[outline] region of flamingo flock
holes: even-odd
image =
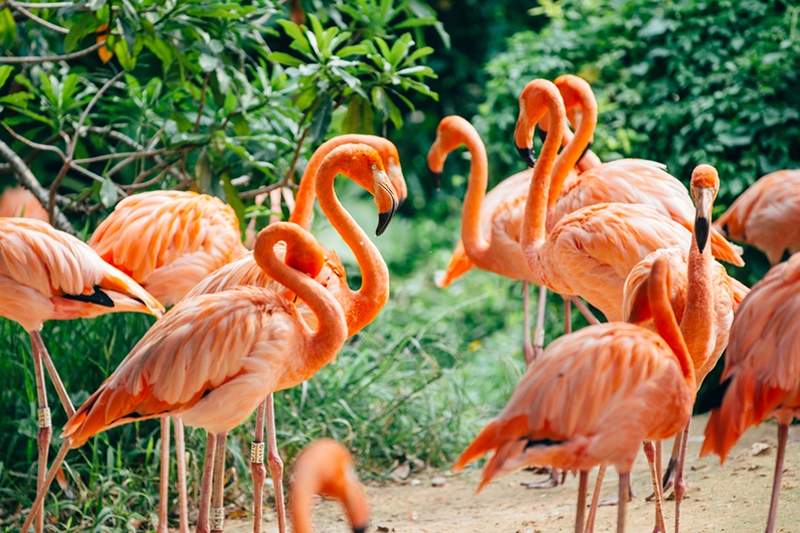
[[[680,531],[689,425],[697,391],[724,353],[723,398],[708,420],[701,454],[717,454],[723,462],[746,429],[772,417],[778,420],[778,449],[766,532],[774,532],[790,423],[800,415],[800,239],[800,170],[775,171],[755,183],[714,223],[712,214],[721,180],[713,166],[697,164],[687,188],[659,163],[634,158],[602,163],[590,149],[599,113],[590,85],[578,76],[564,75],[554,80],[534,79],[521,90],[513,144],[528,168],[503,180],[489,192],[489,163],[479,133],[464,117],[443,117],[426,159],[432,172],[442,174],[448,154],[464,145],[472,157],[458,243],[438,285],[444,289],[475,267],[523,283],[525,372],[503,410],[480,431],[455,462],[456,471],[488,454],[477,491],[501,475],[532,466],[578,474],[575,532],[593,532],[601,484],[608,465],[619,472],[617,532],[625,531],[631,469],[641,448],[648,462],[653,486],[654,531],[667,533],[664,494],[674,486],[674,531]],[[199,532],[223,532],[226,434],[257,413],[250,458],[253,487],[253,532],[261,532],[267,468],[273,481],[278,532],[311,533],[313,498],[318,494],[340,501],[354,533],[368,530],[369,506],[349,451],[331,439],[313,442],[296,458],[286,510],[283,461],[278,450],[273,393],[301,385],[333,361],[348,339],[373,322],[389,302],[389,270],[378,249],[338,199],[333,185],[339,174],[353,181],[374,199],[380,236],[408,193],[396,145],[383,137],[350,134],[335,137],[319,146],[307,164],[294,199],[290,192],[273,191],[273,212],[285,202],[292,212],[286,223],[275,216],[245,247],[237,214],[220,199],[192,192],[152,191],[125,197],[86,242],[50,227],[45,209],[24,189],[10,189],[0,199],[0,316],[17,322],[30,336],[37,400],[37,493],[21,530],[43,532],[46,496],[69,454],[106,429],[153,418],[161,421],[159,533],[168,532],[170,420],[174,420],[179,532],[190,531],[183,425],[205,429],[207,438],[196,525]],[[149,313],[158,319],[120,364],[76,410],[40,333],[45,321],[93,317],[112,312]],[[309,231],[315,203],[355,257],[361,281],[354,290],[335,251],[325,249]],[[764,250],[774,268],[751,290],[732,277],[718,260],[742,267],[742,249],[727,238]],[[564,299],[565,334],[544,347],[545,299],[548,290]],[[53,431],[45,377],[51,382],[67,418],[54,459],[49,459]],[[531,335],[528,284],[539,285],[535,326]],[[661,472],[661,441],[675,438],[666,472]],[[589,325],[572,332],[571,308],[574,303]],[[597,466],[597,476],[588,512],[590,472]],[[538,154],[531,149],[536,131],[545,137]]]

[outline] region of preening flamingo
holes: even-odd
[[[774,416],[778,422],[778,444],[770,507],[765,532],[771,533],[775,530],[783,464],[789,427],[793,418],[800,417],[800,333],[797,318],[800,314],[800,254],[794,254],[789,260],[773,267],[762,280],[753,287],[738,309],[730,335],[724,370],[721,379],[727,386],[721,405],[713,410],[707,424],[701,454],[717,453],[723,463],[733,446],[748,428]]]
[[[22,187],[13,187],[5,190],[0,196],[0,217],[19,217],[32,218],[44,221],[49,223],[49,216],[46,210],[37,199],[29,190]]]
[[[388,160],[367,144],[337,144],[334,149],[324,145],[319,148],[329,155],[315,165],[314,173],[304,177],[304,183],[313,179],[322,211],[353,253],[361,271],[362,285],[357,291],[348,287],[346,272],[335,254],[329,253],[325,266],[315,278],[332,293],[344,310],[348,327],[348,336],[354,335],[374,320],[387,301],[389,294],[389,276],[388,269],[378,250],[366,234],[338,201],[334,188],[335,176],[340,173],[350,178],[373,195],[379,214],[378,232],[383,232],[397,205],[392,183],[383,170],[383,163]],[[203,280],[187,297],[216,292],[242,285],[270,286],[271,279],[267,273],[258,268],[250,253],[220,269]],[[268,459],[275,490],[280,532],[284,530],[285,518],[282,492],[283,466],[275,439],[274,405],[268,398],[266,417],[268,441]],[[255,460],[251,466],[254,477],[254,496],[255,502],[254,527],[257,532],[261,522],[260,500],[265,474]],[[298,209],[302,198],[310,198],[313,206],[313,197],[298,195]],[[310,224],[310,218],[300,217],[301,222]],[[207,461],[213,447],[209,441]],[[380,144],[392,143],[382,139]],[[216,453],[222,453],[218,447]]]
[[[620,472],[618,531],[623,531],[629,474],[641,442],[666,438],[682,430],[690,417],[696,385],[693,365],[669,302],[666,259],[660,258],[654,264],[648,287],[651,307],[658,334],[639,326],[622,322],[592,325],[554,341],[545,350],[541,359],[529,367],[503,411],[483,429],[455,463],[456,471],[492,450],[493,455],[485,466],[478,491],[496,476],[531,465],[581,471],[575,530],[582,531],[588,472],[593,466],[611,464]],[[702,302],[689,300],[686,314],[708,313],[712,310]]]
[[[548,80],[536,80],[529,83],[520,96],[520,119],[517,130],[530,132],[532,127],[548,113],[550,117],[547,136],[539,157],[535,164],[519,239],[522,250],[535,280],[549,289],[566,296],[580,296],[602,311],[609,321],[619,321],[622,316],[624,282],[631,269],[650,252],[663,247],[690,248],[691,231],[649,206],[637,204],[611,203],[597,204],[579,209],[565,216],[547,234],[545,224],[550,176],[565,127],[565,113],[562,99],[556,87]]]
[[[91,437],[109,428],[138,420],[178,415],[189,426],[200,427],[213,434],[222,434],[242,423],[263,400],[266,393],[295,386],[310,377],[334,358],[346,339],[347,327],[342,309],[330,293],[312,279],[324,265],[324,251],[305,230],[292,223],[276,223],[263,230],[257,239],[254,253],[257,263],[292,294],[255,287],[243,287],[181,301],[150,329],[112,374],[78,409],[64,427],[62,445],[48,473],[44,490],[40,492],[23,527],[26,532],[33,518],[40,510],[49,485],[68,451],[81,446]],[[298,311],[294,296],[311,309],[317,326],[313,329]],[[273,247],[280,241],[286,242],[285,263],[277,257]],[[214,495],[215,502],[222,502],[222,484]]]
[[[47,371],[68,417],[74,413],[72,404],[41,337],[41,331],[45,321],[93,317],[114,312],[139,312],[160,316],[164,308],[158,302],[131,278],[105,262],[87,245],[75,237],[55,229],[46,222],[28,218],[0,218],[0,292],[4,295],[0,300],[0,316],[17,322],[28,332],[31,342],[38,407],[38,465],[37,492],[42,490],[52,430],[51,417],[47,399],[43,365]],[[41,516],[37,522],[36,530],[40,532],[43,526]]]
[[[354,533],[366,533],[369,519],[369,509],[364,489],[358,479],[351,454],[346,448],[334,440],[321,439],[311,443],[301,452],[296,461],[291,482],[290,511],[295,533],[312,533],[311,514],[314,496],[319,495],[338,500],[344,509]]]
[[[729,238],[752,245],[765,253],[771,264],[778,264],[786,253],[792,254],[800,250],[800,226],[797,222],[800,218],[800,170],[781,170],[763,176],[738,197],[726,212],[718,220],[717,225]]]

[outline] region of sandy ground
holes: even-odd
[[[570,476],[564,486],[546,490],[533,490],[520,487],[521,482],[535,479],[531,472],[522,472],[497,480],[479,495],[473,494],[479,471],[472,469],[457,475],[432,473],[411,478],[404,484],[367,487],[372,515],[370,531],[391,533],[495,532],[528,533],[573,530],[577,478]],[[715,458],[698,459],[698,454],[705,417],[698,417],[693,421],[687,470],[688,489],[682,508],[682,530],[686,532],[763,532],[768,508],[775,454],[776,425],[765,424],[748,432],[722,467]],[[782,488],[777,531],[800,533],[800,428],[794,427],[790,432]],[[628,508],[628,532],[652,531],[653,506],[643,499],[652,491],[645,458],[640,453],[632,477],[635,498]],[[315,532],[336,533],[349,531],[338,506],[331,502],[320,502],[315,509]],[[615,531],[616,506],[600,508],[596,531]],[[603,485],[603,498],[615,498],[617,475],[609,470]],[[226,531],[241,533],[253,530],[247,521],[229,521]],[[675,503],[669,500],[666,504],[667,526],[671,531]],[[273,516],[269,516],[264,530],[271,533],[277,530]],[[446,478],[445,486],[433,486],[431,480],[438,475]],[[663,451],[666,460],[671,446],[669,442]],[[595,483],[592,475],[589,487]]]

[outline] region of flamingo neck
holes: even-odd
[[[313,216],[313,209],[316,192],[315,183],[315,177],[323,160],[334,149],[339,146],[350,143],[359,143],[370,144],[373,139],[370,135],[354,134],[347,134],[337,136],[320,145],[314,152],[308,162],[299,183],[295,199],[295,206],[288,220],[297,224],[306,229],[310,228]]]
[[[713,320],[714,316],[714,308],[712,282],[714,261],[712,256],[710,243],[706,245],[703,252],[699,251],[696,241],[693,237],[688,260],[688,271],[687,304],[681,322],[680,327],[696,370],[702,367],[708,358],[712,356],[714,332]]]
[[[549,193],[548,206],[553,206],[563,191],[564,183],[570,172],[578,163],[593,137],[597,122],[597,106],[595,98],[583,96],[580,101],[581,119],[576,131],[556,161],[552,175]]]
[[[682,374],[690,390],[694,391],[696,387],[696,376],[694,363],[689,353],[687,346],[671,305],[669,296],[670,292],[668,277],[668,264],[665,258],[659,258],[653,265],[648,285],[648,295],[654,324],[657,332],[667,343],[678,361]]]
[[[551,174],[559,147],[564,134],[564,123],[565,119],[563,105],[551,98],[547,102],[550,120],[546,137],[539,156],[535,164],[525,208],[525,213],[521,230],[521,244],[524,250],[532,246],[538,247],[545,241],[546,235],[545,225],[546,221],[548,195]],[[535,119],[530,122],[536,124]]]
[[[316,175],[316,191],[322,211],[353,253],[360,269],[362,281],[361,287],[354,292],[344,280],[344,286],[347,296],[342,302],[350,335],[357,333],[374,319],[389,299],[389,276],[388,269],[379,251],[362,229],[340,203],[334,189],[334,180],[338,172],[348,175],[347,164],[338,167],[332,166]]]
[[[317,320],[317,330],[313,331],[306,326],[307,346],[306,361],[316,367],[321,367],[334,356],[347,336],[346,325],[343,319],[341,307],[329,291],[310,277],[290,267],[277,257],[274,250],[275,244],[280,241],[285,241],[288,249],[293,246],[302,246],[305,239],[300,232],[305,231],[295,225],[279,223],[273,230],[261,234],[257,240],[253,254],[258,266],[273,279],[291,291],[312,310]]]
[[[483,233],[481,225],[481,209],[485,197],[488,184],[488,164],[485,146],[474,129],[466,129],[461,132],[464,137],[464,143],[471,155],[470,172],[462,213],[461,236],[466,252],[473,261],[478,261],[488,253],[491,244]]]

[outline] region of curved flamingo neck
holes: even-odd
[[[290,248],[308,249],[310,244],[314,244],[313,237],[296,225],[288,223],[276,223],[263,230],[257,238],[253,254],[258,265],[273,279],[291,291],[310,308],[316,317],[318,326],[316,331],[306,330],[307,340],[309,349],[306,353],[307,359],[315,359],[326,360],[336,353],[347,336],[346,327],[341,307],[328,290],[307,275],[290,267],[277,257],[274,248],[275,244],[280,241],[286,242],[288,255]]]
[[[297,490],[294,484],[291,496],[290,505],[290,513],[294,533],[313,533],[311,514],[313,505],[313,499],[316,492],[316,488],[306,487]]]
[[[473,261],[478,261],[488,253],[491,244],[481,227],[481,209],[485,197],[488,184],[488,162],[485,147],[477,132],[471,128],[461,128],[460,132],[463,137],[463,142],[471,156],[469,179],[462,211],[461,237],[467,253]]]
[[[388,269],[379,251],[362,229],[340,203],[334,189],[334,180],[338,172],[348,175],[348,164],[342,162],[336,165],[332,165],[320,170],[316,177],[316,191],[322,211],[353,253],[361,271],[362,284],[358,290],[354,291],[344,282],[347,296],[342,303],[344,309],[350,335],[357,333],[374,319],[389,299],[389,276]]]
[[[541,245],[545,241],[546,235],[545,225],[547,209],[548,193],[550,185],[550,178],[556,156],[563,137],[565,128],[564,124],[565,118],[564,108],[560,101],[551,96],[546,102],[550,119],[546,138],[534,167],[528,196],[526,201],[525,214],[521,230],[521,244],[524,250],[531,246]],[[536,124],[537,120],[531,120],[530,123]],[[529,112],[536,112],[531,108]]]
[[[323,160],[333,149],[344,144],[355,143],[371,144],[372,136],[361,134],[345,134],[333,138],[320,145],[314,152],[308,162],[299,183],[295,199],[295,206],[288,220],[297,224],[306,229],[310,228],[313,216],[313,210],[316,191],[315,177]]]
[[[691,357],[682,333],[679,327],[671,305],[669,296],[668,263],[665,258],[659,258],[653,265],[648,283],[648,295],[654,324],[657,332],[667,343],[678,361],[683,377],[693,392],[696,387],[696,376],[694,363]]]
[[[710,245],[705,245],[703,253],[699,250],[695,239],[693,237],[688,260],[688,271],[687,304],[680,325],[681,330],[696,370],[703,366],[706,361],[712,356],[714,333],[714,308],[712,282],[714,261]]]
[[[597,104],[593,95],[580,91],[580,99],[581,119],[576,131],[556,161],[551,180],[548,202],[548,206],[554,205],[561,194],[564,183],[571,170],[576,167],[584,152],[588,147],[593,137],[597,122]]]

